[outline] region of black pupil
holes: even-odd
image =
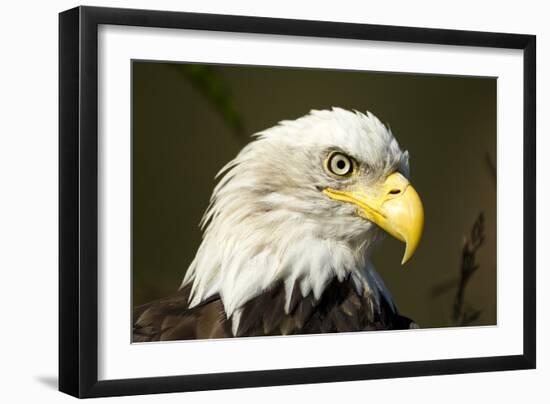
[[[342,170],[346,167],[346,162],[343,160],[338,160],[336,164],[339,169]]]

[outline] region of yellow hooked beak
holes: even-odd
[[[423,205],[417,192],[404,176],[397,172],[388,176],[382,185],[375,191],[362,185],[356,185],[347,190],[338,190],[327,188],[322,191],[334,200],[355,204],[358,208],[358,215],[376,224],[388,233],[406,244],[405,252],[402,260],[402,264],[408,261],[415,252],[420,241],[423,229],[424,219]]]

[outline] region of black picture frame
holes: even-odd
[[[77,7],[59,14],[59,390],[77,397],[95,397],[313,383],[494,371],[535,368],[536,364],[536,169],[535,154],[536,88],[536,36],[527,35],[359,24],[332,22],[142,10],[87,7]],[[304,368],[98,381],[98,153],[98,28],[100,24],[201,30],[416,43],[518,49],[523,50],[524,69],[523,122],[524,159],[523,308],[523,351],[522,355],[308,368]]]

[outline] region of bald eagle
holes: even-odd
[[[314,110],[299,119],[282,121],[277,125],[254,135],[254,140],[221,170],[208,207],[201,222],[202,242],[186,272],[180,288],[175,295],[134,308],[133,342],[273,335],[278,335],[416,328],[416,324],[398,312],[391,295],[371,262],[372,251],[387,233],[406,244],[402,265],[409,260],[418,246],[423,228],[424,216],[421,200],[409,180],[409,154],[403,151],[389,129],[374,114],[333,108],[329,110]]]

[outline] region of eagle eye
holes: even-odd
[[[353,164],[351,158],[344,154],[340,152],[333,152],[329,157],[327,161],[326,167],[330,173],[339,176],[346,176],[350,174],[353,170]]]

